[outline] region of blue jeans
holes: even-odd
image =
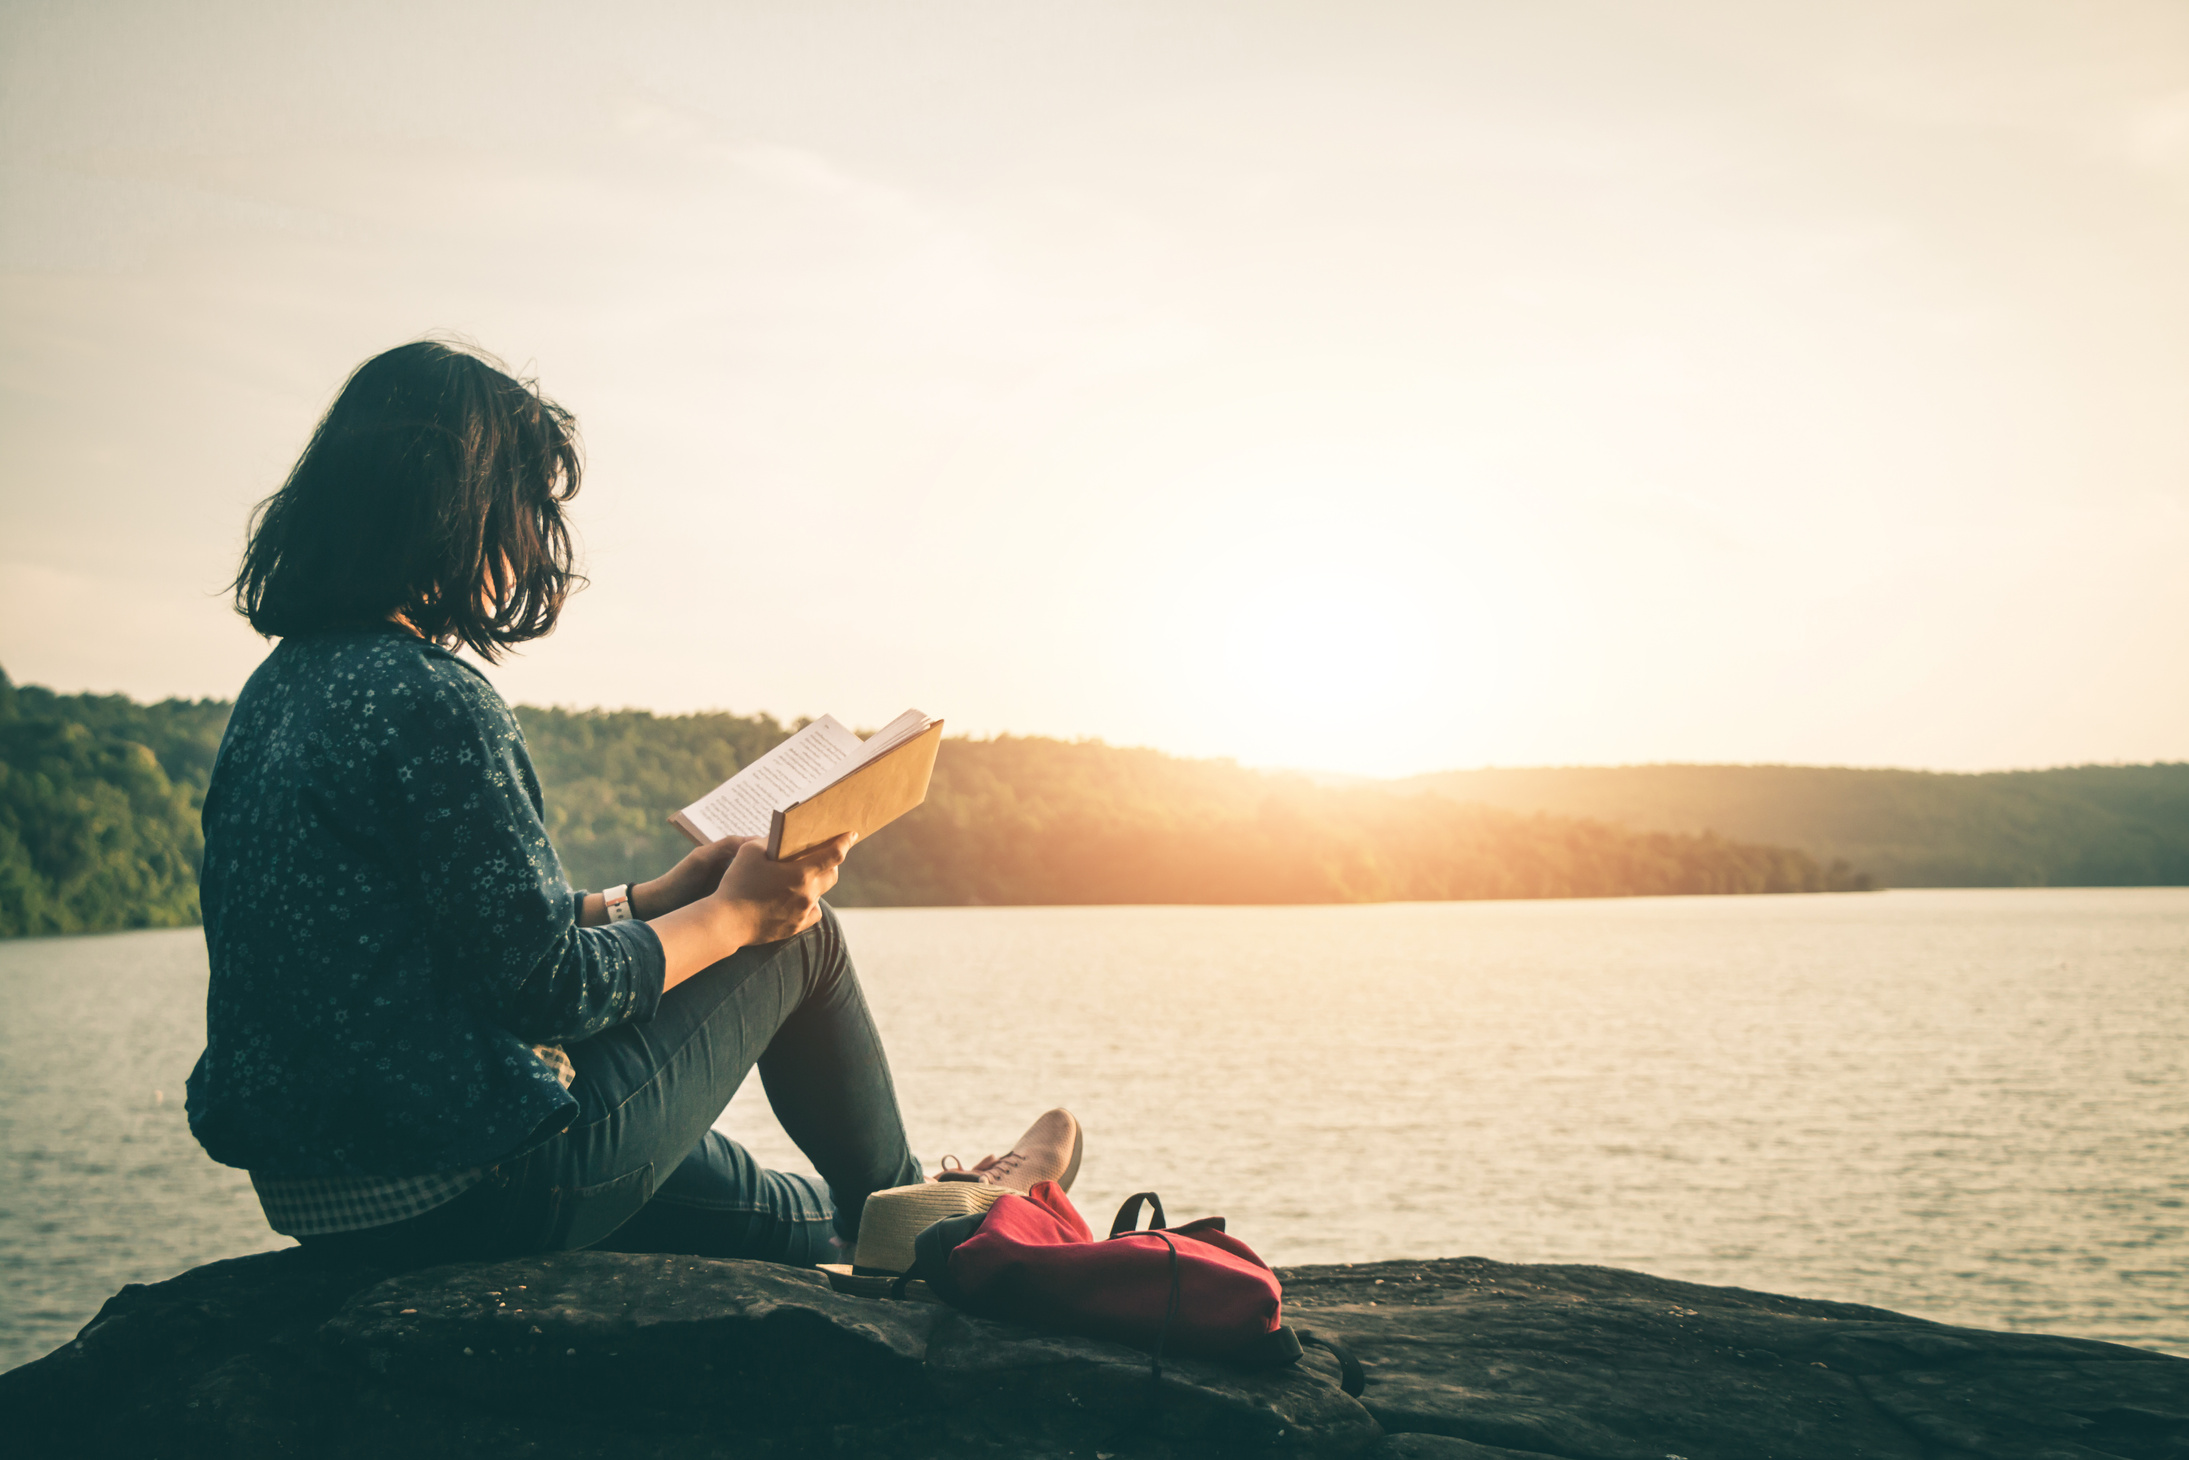
[[[438,1209],[390,1226],[306,1240],[314,1248],[376,1261],[433,1262],[579,1248],[751,1258],[807,1265],[831,1258],[830,1236],[852,1241],[867,1193],[921,1180],[920,1166],[908,1148],[888,1066],[834,912],[825,907],[820,923],[792,940],[742,949],[666,992],[652,1021],[622,1025],[566,1049],[577,1074],[570,1091],[580,1108],[571,1125],[544,1145],[494,1168],[485,1181]],[[823,1181],[766,1170],[744,1149],[710,1128],[756,1063],[778,1121],[814,1165]]]

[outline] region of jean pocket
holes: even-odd
[[[603,1240],[635,1215],[652,1197],[654,1190],[654,1166],[650,1163],[626,1175],[598,1185],[555,1189],[544,1248],[549,1251],[581,1249]]]

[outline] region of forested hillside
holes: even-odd
[[[1869,884],[1849,868],[1825,868],[1798,852],[1695,836],[1636,833],[1560,818],[1457,806],[1421,792],[1321,788],[1301,778],[1093,743],[1009,737],[944,742],[928,803],[855,851],[834,899],[846,906],[1071,903],[1269,903],[1841,890]],[[654,874],[689,847],[665,816],[780,740],[792,729],[768,717],[521,709],[519,714],[546,792],[549,829],[575,883],[596,887]]]
[[[1867,878],[1788,849],[1699,835],[1641,832],[1567,818],[1464,805],[1415,789],[1317,787],[1305,779],[1093,743],[1003,737],[945,742],[928,804],[857,849],[836,896],[844,905],[1175,902],[1256,903],[1816,891],[1866,887]],[[0,936],[172,925],[195,921],[199,807],[229,706],[219,701],[136,703],[117,696],[60,695],[0,679]],[[686,847],[664,817],[781,739],[791,728],[765,717],[523,709],[518,710],[544,786],[549,828],[575,882],[595,887],[664,870]]]
[[[1714,836],[1637,833],[1568,818],[1526,815],[1371,787],[1332,789],[1304,779],[1096,743],[1001,737],[945,743],[929,803],[856,852],[839,900],[854,903],[1286,903],[1822,891],[1867,888],[1869,881],[1847,867],[1826,868],[1797,851],[1727,842]]]
[[[1094,743],[1008,737],[945,742],[928,804],[857,850],[836,896],[844,905],[1175,902],[1264,903],[1838,890],[1869,886],[2189,884],[2189,765],[2098,767],[1981,775],[1797,767],[1683,766],[1473,771],[1346,786]],[[120,696],[60,695],[0,677],[0,936],[174,925],[195,921],[199,807],[229,706],[214,700],[138,704]],[[661,871],[685,849],[664,816],[783,738],[792,728],[767,717],[559,710],[519,708],[545,790],[549,828],[575,882],[596,887]]]
[[[2174,763],[1977,774],[1787,766],[1656,765],[1445,772],[1399,784],[1443,793],[1456,801],[1517,811],[1590,818],[1641,830],[1677,833],[1710,830],[1729,838],[1798,847],[1823,860],[1843,859],[1891,886],[2189,885],[2189,764]]]
[[[16,687],[0,672],[0,936],[184,925],[198,920],[196,871],[202,846],[197,810],[229,708],[225,702],[175,700],[144,706],[118,696],[58,696],[35,686]]]

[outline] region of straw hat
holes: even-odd
[[[856,1275],[893,1276],[910,1269],[914,1261],[914,1241],[925,1228],[944,1219],[987,1211],[1009,1188],[977,1181],[952,1180],[920,1183],[870,1193],[863,1208],[853,1266]]]

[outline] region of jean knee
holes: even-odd
[[[824,900],[820,905],[820,919],[800,937],[807,943],[810,993],[825,994],[846,983],[856,984],[856,975],[849,955],[848,940],[834,908]]]

